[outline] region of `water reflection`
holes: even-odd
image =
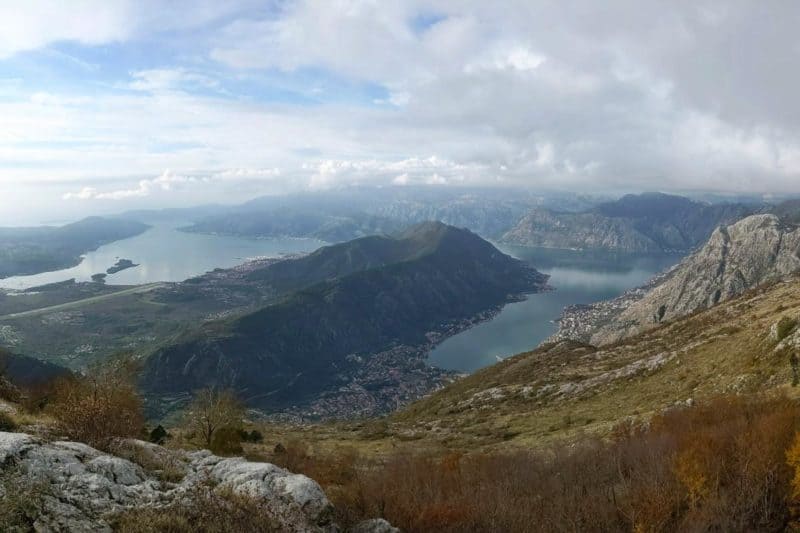
[[[612,298],[631,288],[641,285],[654,275],[680,261],[680,256],[673,254],[654,254],[642,255],[527,248],[499,246],[504,252],[529,262],[541,271],[551,276],[549,283],[556,291],[531,295],[526,301],[506,305],[495,318],[448,339],[437,347],[430,355],[430,363],[443,368],[470,372],[494,363],[501,358],[532,349],[557,330],[555,321],[567,305],[586,303]]]
[[[158,281],[181,281],[216,268],[226,268],[240,264],[249,258],[263,256],[272,257],[285,253],[309,252],[318,248],[325,243],[312,239],[254,239],[185,233],[177,230],[180,224],[161,225],[154,226],[138,236],[114,242],[87,254],[82,262],[73,268],[27,276],[17,276],[0,280],[0,288],[22,289],[74,278],[78,281],[90,281],[93,274],[104,272],[121,258],[130,259],[139,266],[108,275],[105,281],[109,284],[120,285],[148,283]]]

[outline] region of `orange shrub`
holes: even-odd
[[[67,437],[104,450],[113,439],[121,437],[140,437],[143,431],[144,421],[141,399],[132,381],[132,377],[125,369],[115,367],[94,370],[86,376],[60,379],[55,385],[52,399],[46,408],[57,421],[59,430]]]
[[[800,406],[785,398],[725,396],[689,407],[669,410],[653,418],[646,426],[629,423],[617,427],[610,442],[588,439],[576,445],[555,447],[548,451],[517,451],[510,453],[415,453],[404,449],[382,457],[350,457],[340,462],[338,454],[313,454],[307,446],[292,453],[291,466],[321,482],[335,505],[344,526],[367,517],[381,516],[407,532],[440,531],[444,532],[499,531],[509,532],[610,531],[777,531],[790,526],[790,505],[800,497]]]

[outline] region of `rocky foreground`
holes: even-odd
[[[0,471],[3,481],[0,490],[0,505],[6,505],[15,497],[24,500],[26,505],[39,505],[38,516],[32,526],[36,532],[83,532],[112,531],[111,524],[115,515],[133,509],[166,507],[183,504],[199,491],[206,490],[251,497],[268,503],[270,518],[283,531],[308,532],[334,532],[342,530],[333,520],[333,507],[318,484],[307,476],[291,473],[270,463],[249,462],[241,458],[222,458],[205,451],[188,452],[168,450],[150,443],[134,440],[121,441],[116,445],[138,462],[101,452],[82,443],[62,441],[48,442],[27,434],[0,432]],[[398,531],[383,520],[376,519],[361,523],[353,530],[364,533],[389,533]],[[164,471],[170,471],[169,481],[165,481]],[[147,470],[138,463],[150,466]]]

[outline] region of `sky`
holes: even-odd
[[[800,43],[797,33],[800,3],[788,0],[771,1],[523,0],[472,1],[312,0],[305,1],[205,0],[30,0],[0,2],[0,223],[58,220],[80,213],[117,212],[125,209],[242,201],[255,196],[354,185],[493,185],[589,192],[652,190],[771,194],[800,193]]]

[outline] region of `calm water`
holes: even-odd
[[[499,246],[504,252],[529,262],[539,270],[551,276],[549,283],[556,291],[530,295],[526,301],[506,305],[496,317],[448,339],[438,346],[430,355],[431,364],[448,369],[471,372],[496,362],[501,358],[532,349],[557,330],[555,322],[566,305],[594,302],[615,297],[628,289],[641,285],[654,275],[678,262],[681,257],[674,255],[637,255]]]
[[[90,281],[92,274],[104,272],[121,258],[130,259],[139,266],[108,275],[105,283],[120,285],[149,283],[159,281],[181,281],[217,268],[228,268],[242,263],[248,259],[258,257],[274,257],[281,254],[313,251],[325,243],[311,239],[254,239],[194,234],[177,231],[176,224],[154,226],[138,236],[114,242],[87,254],[82,262],[73,268],[27,276],[17,276],[0,280],[0,288],[21,289],[74,278],[78,281]]]

